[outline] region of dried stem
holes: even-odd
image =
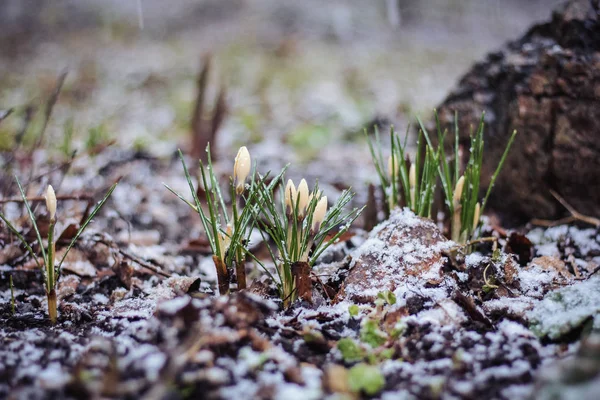
[[[214,262],[217,274],[217,282],[220,295],[225,295],[229,293],[229,272],[226,265],[225,265],[224,261],[215,255],[213,255],[213,262]]]
[[[580,213],[576,210],[562,197],[558,193],[551,189],[550,192],[570,213],[572,217],[579,221],[584,222],[597,227],[600,226],[600,219],[589,216],[584,215]]]

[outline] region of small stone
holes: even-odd
[[[372,232],[368,240],[355,251],[353,257],[356,261],[336,298],[336,301],[347,300],[358,303],[371,303],[375,301],[378,293],[388,290],[392,292],[398,287],[405,284],[407,280],[416,278],[423,281],[423,284],[437,285],[441,283],[443,278],[441,270],[445,261],[442,252],[452,246],[453,242],[447,240],[432,221],[415,215],[412,211],[405,209],[394,211],[388,220],[377,226]]]

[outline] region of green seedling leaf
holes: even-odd
[[[358,316],[358,315],[360,311],[359,307],[356,305],[350,305],[348,309],[350,316],[354,317]]]
[[[394,354],[394,349],[390,348],[389,349],[385,349],[379,352],[378,356],[379,360],[391,360]]]
[[[350,363],[357,362],[363,360],[366,354],[363,348],[353,340],[349,338],[343,338],[338,341],[337,346],[338,349],[341,353],[343,358],[346,363]]]
[[[364,323],[361,329],[360,336],[362,342],[369,344],[372,348],[376,348],[384,344],[387,340],[387,334],[379,329],[378,324],[375,320],[369,320]]]
[[[396,304],[397,299],[394,293],[388,290],[386,290],[386,291],[378,293],[377,297],[385,302],[390,305],[392,305]]]
[[[356,393],[364,392],[366,395],[373,396],[380,392],[385,387],[385,379],[384,377],[377,367],[362,363],[357,365],[356,365],[349,370],[348,376],[349,386],[352,391]]]

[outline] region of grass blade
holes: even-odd
[[[483,202],[481,208],[482,215],[488,200],[489,196],[497,178],[503,166],[509,151],[513,143],[516,136],[517,132],[518,131],[514,130],[508,142],[500,161],[493,175],[491,180]]]
[[[35,217],[29,204],[27,200],[26,195],[20,182],[17,176],[15,174],[15,178],[23,200],[34,229],[36,233],[39,244],[45,264],[47,263],[47,257],[42,238],[37,225]]]
[[[65,252],[63,256],[58,264],[56,268],[59,269],[63,263],[67,255],[75,243],[86,228],[95,216],[100,210],[108,199],[117,186],[119,182],[119,180],[113,184],[100,202],[96,206],[78,230],[73,238],[67,247]]]
[[[25,247],[32,257],[39,268],[43,268],[42,267],[37,258],[37,256],[31,247],[27,242],[26,240],[20,233],[6,218],[1,212],[0,215],[0,219],[2,219],[5,223],[10,231],[14,234]]]

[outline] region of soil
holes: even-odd
[[[449,10],[433,33],[419,25],[429,8],[407,7],[399,32],[386,27],[377,8],[331,2],[331,21],[307,6],[274,5],[267,1],[186,3],[165,11],[158,3],[144,2],[145,31],[138,30],[136,13],[117,4],[101,19],[90,4],[83,9],[91,24],[69,23],[70,8],[39,9],[41,32],[10,31],[28,44],[0,60],[9,72],[2,79],[1,109],[15,108],[6,118],[0,118],[3,172],[0,181],[3,213],[34,243],[35,239],[11,176],[19,175],[30,198],[38,198],[50,182],[59,196],[57,232],[64,235],[56,247],[59,257],[90,202],[98,201],[116,180],[120,184],[66,259],[58,284],[59,312],[56,326],[48,322],[42,272],[3,226],[0,235],[0,398],[86,398],[327,399],[354,398],[406,399],[549,398],[576,392],[580,398],[592,398],[598,387],[598,330],[600,326],[600,228],[577,224],[542,227],[527,224],[507,232],[493,216],[484,218],[483,235],[496,237],[501,252],[494,253],[489,243],[478,244],[470,254],[446,239],[438,223],[418,218],[408,210],[395,210],[385,222],[378,208],[321,256],[311,273],[313,294],[285,309],[270,279],[251,262],[246,263],[250,289],[219,297],[212,255],[196,214],[162,186],[163,182],[185,195],[189,190],[175,149],[187,149],[196,82],[198,51],[211,49],[220,79],[213,76],[208,93],[216,92],[221,78],[227,85],[228,114],[217,136],[215,172],[227,182],[238,145],[246,143],[261,172],[277,170],[292,161],[289,177],[319,178],[319,185],[332,200],[350,185],[357,193],[352,206],[366,203],[369,183],[377,178],[358,128],[375,120],[383,125],[406,121],[405,101],[417,110],[439,102],[461,69],[492,47],[532,22],[510,1],[505,12],[515,18],[491,18],[495,11],[469,3],[463,14]],[[57,100],[41,146],[34,145],[50,97],[57,86],[58,66],[74,63]],[[463,42],[481,27],[463,24],[484,17],[492,33],[465,52]],[[79,150],[72,162],[61,144],[70,117],[76,117],[70,150]],[[404,74],[390,48],[412,57],[414,78]],[[370,371],[373,388],[353,386],[370,374],[356,374],[357,366]],[[48,219],[43,201],[32,202],[39,221]],[[427,57],[413,48],[417,42],[434,50]],[[257,255],[266,259],[264,243],[256,242]],[[30,118],[20,142],[14,137]],[[64,22],[64,29],[56,28],[51,17]]]

